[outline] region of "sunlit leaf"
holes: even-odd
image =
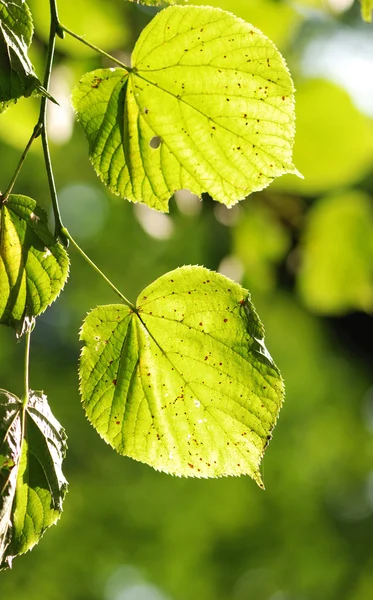
[[[15,396],[4,390],[0,390],[0,559],[0,569],[11,567],[13,558],[29,550],[39,541],[45,530],[57,521],[62,511],[62,505],[67,488],[67,483],[62,472],[62,463],[66,450],[66,434],[51,412],[45,395],[41,392],[31,392],[27,407]]]
[[[296,31],[297,24],[302,22],[304,16],[301,11],[296,10],[295,6],[289,3],[276,0],[252,0],[248,1],[238,0],[193,0],[192,5],[208,5],[226,10],[245,20],[251,22],[273,41],[277,45],[281,47],[294,37],[294,30]]]
[[[352,191],[322,199],[316,203],[309,213],[301,245],[302,259],[298,282],[300,291],[305,303],[316,312],[324,314],[341,314],[353,310],[363,310],[371,312],[373,308],[373,219],[371,198],[360,192]]]
[[[162,211],[168,211],[168,200],[175,190],[187,188],[197,195],[208,192],[217,200],[227,205],[232,205],[252,192],[264,188],[276,177],[285,173],[297,173],[291,158],[294,130],[294,108],[293,85],[284,60],[275,47],[259,30],[231,14],[214,8],[173,6],[161,11],[143,31],[138,40],[132,56],[133,69],[101,69],[84,75],[73,93],[73,104],[89,141],[90,158],[97,173],[112,191],[132,201],[141,202]]]
[[[145,289],[138,299],[138,314],[121,304],[97,307],[86,317],[81,333],[83,344],[80,367],[82,401],[88,418],[103,438],[120,453],[149,464],[159,470],[181,476],[208,477],[248,474],[262,487],[259,466],[283,401],[283,385],[281,377],[264,345],[264,331],[246,290],[229,279],[201,267],[184,267],[166,274]]]
[[[69,264],[68,256],[62,245],[56,241],[48,229],[46,213],[37,204],[33,199],[19,195],[10,195],[6,201],[2,202],[0,228],[0,323],[12,326],[20,333],[28,321],[45,310],[50,303],[54,301],[62,289],[68,276]]]
[[[37,88],[41,87],[28,56],[28,48],[31,42],[33,31],[32,17],[29,8],[24,0],[0,0],[0,112],[2,112],[18,99],[23,96],[28,96]]]
[[[373,1],[373,0],[360,0],[361,4],[361,12],[363,20],[369,23],[373,22],[372,21]]]

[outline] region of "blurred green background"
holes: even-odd
[[[56,304],[40,317],[32,339],[31,386],[47,393],[54,413],[67,429],[70,444],[64,471],[71,485],[62,519],[32,552],[15,560],[13,570],[0,575],[0,600],[371,600],[373,596],[373,398],[372,353],[373,319],[373,26],[360,22],[359,5],[347,0],[306,0],[294,3],[271,0],[210,0],[210,4],[228,9],[262,29],[277,44],[287,60],[297,88],[297,127],[295,163],[306,179],[287,176],[229,210],[206,197],[203,202],[183,191],[171,201],[170,215],[162,215],[110,195],[99,182],[88,162],[86,141],[69,108],[69,92],[82,73],[108,63],[72,39],[59,41],[51,92],[62,106],[50,108],[49,123],[56,180],[64,222],[81,246],[127,296],[134,300],[143,287],[166,271],[184,264],[201,264],[220,271],[248,287],[267,331],[267,344],[283,374],[287,390],[286,401],[263,464],[264,493],[248,478],[203,481],[172,478],[117,455],[101,441],[85,418],[79,402],[77,371],[79,326],[89,309],[117,298],[71,248],[71,280]],[[61,22],[126,62],[140,32],[157,10],[119,0],[59,0]],[[37,100],[23,100],[1,117],[0,138],[1,170],[0,185],[5,189],[38,115]],[[16,343],[12,330],[0,329],[0,387],[22,394],[23,343]],[[50,211],[46,178],[39,144],[35,142],[14,191],[32,196]],[[47,2],[29,1],[37,28],[31,56],[41,75],[46,48],[48,21]]]

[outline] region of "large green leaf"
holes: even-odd
[[[28,551],[39,541],[45,530],[57,521],[62,511],[62,505],[67,488],[67,483],[62,472],[62,463],[66,450],[66,434],[51,412],[45,395],[41,392],[31,392],[27,407],[15,396],[4,390],[0,390],[0,568],[10,568],[13,558]]]
[[[161,471],[181,476],[209,477],[249,474],[262,486],[259,466],[283,401],[283,385],[281,377],[264,345],[264,331],[246,290],[229,279],[201,267],[184,267],[166,274],[145,289],[138,299],[137,314],[121,304],[97,307],[86,317],[81,333],[83,344],[80,367],[82,401],[88,418],[103,438],[120,453],[146,463]]]
[[[0,235],[0,323],[15,327],[19,333],[30,320],[45,310],[50,303],[54,301],[62,289],[68,276],[69,264],[68,256],[63,246],[55,241],[47,226],[47,217],[45,211],[39,207],[33,199],[19,195],[10,195],[7,200],[2,202],[1,208]]]
[[[276,177],[285,173],[297,173],[291,158],[294,133],[294,105],[293,84],[284,60],[274,45],[256,28],[231,14],[216,8],[174,6],[161,11],[143,31],[138,40],[132,56],[133,69],[101,69],[84,75],[72,93],[73,104],[88,139],[90,158],[97,173],[113,192],[135,202],[143,202],[158,210],[167,211],[169,199],[176,189],[187,188],[197,195],[208,192],[218,201],[230,206],[254,191],[264,188]]]
[[[33,25],[30,10],[24,0],[0,0],[0,113],[22,96],[28,96],[37,88],[41,88],[41,84],[36,75],[28,56],[28,50],[33,34]]]

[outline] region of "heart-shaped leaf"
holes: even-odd
[[[81,395],[87,416],[102,437],[120,453],[146,463],[161,471],[181,476],[209,477],[249,474],[262,486],[259,466],[281,406],[284,392],[282,379],[264,345],[264,331],[246,289],[222,276],[201,267],[184,267],[166,274],[145,289],[138,299],[137,314],[121,304],[97,307],[86,318],[81,331],[81,339],[84,343],[80,363]]]
[[[67,488],[67,483],[62,472],[62,463],[66,450],[66,434],[51,412],[45,395],[41,392],[31,392],[26,408],[17,397],[4,390],[0,390],[0,568],[10,568],[15,557],[28,551],[39,541],[45,530],[57,521],[62,511],[62,505]]]
[[[1,204],[0,239],[0,323],[15,327],[18,333],[24,332],[27,323],[46,309],[48,305],[56,299],[63,287],[68,276],[69,266],[69,261],[67,253],[61,244],[57,243],[47,227],[47,217],[45,211],[39,207],[33,199],[19,195],[11,195]]]
[[[168,199],[178,189],[187,188],[197,195],[207,192],[216,200],[229,206],[244,198],[251,192],[263,189],[276,177],[286,173],[297,173],[291,158],[294,133],[294,93],[293,84],[284,60],[272,42],[253,26],[227,12],[212,7],[174,6],[161,11],[143,31],[136,44],[132,57],[133,69],[101,69],[85,75],[72,93],[73,104],[88,139],[90,158],[97,173],[113,192],[135,202],[142,202],[161,211],[168,211]]]
[[[31,14],[25,0],[0,0],[0,113],[2,112],[22,96],[29,96],[35,89],[44,92],[28,57],[28,48],[31,42],[33,33],[33,26]]]

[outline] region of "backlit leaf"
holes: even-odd
[[[278,2],[278,0],[251,0],[249,1],[237,0],[200,0],[193,0],[192,5],[205,5],[214,6],[231,12],[243,19],[253,23],[279,47],[283,46],[289,42],[294,35],[294,31],[299,23],[304,19],[304,15],[291,4],[286,2]]]
[[[120,453],[146,463],[161,471],[181,476],[208,477],[248,474],[262,486],[259,466],[283,401],[283,385],[281,377],[264,345],[264,331],[246,290],[229,279],[201,267],[184,267],[166,274],[145,289],[138,299],[138,314],[121,304],[97,307],[86,317],[81,333],[83,344],[80,367],[82,401],[88,418],[103,438]]]
[[[133,69],[101,69],[84,75],[73,92],[73,104],[89,142],[90,158],[97,173],[113,192],[135,202],[142,202],[157,210],[168,211],[168,199],[177,189],[189,189],[198,196],[207,191],[216,200],[229,206],[244,198],[250,193],[264,188],[276,177],[285,173],[297,173],[291,158],[294,133],[294,107],[293,84],[284,60],[272,42],[253,26],[229,13],[216,8],[174,6],[161,11],[141,33],[132,56]]]
[[[67,488],[67,483],[62,472],[62,463],[66,450],[66,434],[51,412],[45,395],[41,392],[30,392],[30,396],[26,409],[17,397],[4,390],[0,390],[0,569],[11,567],[13,558],[29,550],[39,541],[45,530],[57,521],[62,511],[62,505]]]
[[[45,211],[39,207],[33,199],[19,195],[10,195],[1,207],[0,236],[0,323],[15,327],[18,333],[22,332],[29,321],[44,311],[57,297],[65,284],[68,275],[69,265],[68,255],[61,244],[57,243],[47,227],[47,217]]]
[[[28,48],[31,42],[33,31],[32,17],[29,8],[24,0],[0,0],[0,114],[21,96],[28,96],[37,88],[41,87],[28,56]]]

